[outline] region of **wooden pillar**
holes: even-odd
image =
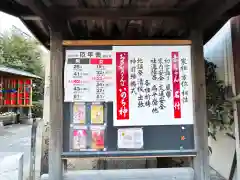
[[[192,61],[193,83],[193,87],[195,119],[194,131],[195,133],[195,144],[197,152],[197,156],[193,160],[193,165],[195,173],[195,180],[210,180],[209,172],[209,168],[208,137],[207,112],[206,101],[206,96],[205,73],[205,65],[203,53],[203,47],[202,32],[199,30],[191,30],[192,50]]]
[[[232,78],[233,78],[232,82],[232,86],[233,96],[236,96],[240,94],[240,54],[239,50],[240,42],[240,35],[239,31],[240,27],[240,21],[239,17],[234,17],[236,18],[232,18],[230,22],[231,24],[232,47],[233,57],[233,65]],[[236,179],[240,179],[240,117],[240,103],[239,101],[235,101],[233,102],[234,116],[235,135],[236,143],[236,161],[237,159],[235,174]]]
[[[51,30],[50,49],[50,129],[49,133],[50,137],[49,142],[49,179],[54,180],[62,180],[62,162],[61,158],[62,148],[62,142],[63,134],[62,130],[63,122],[63,92],[62,75],[63,65],[62,42],[62,36],[60,32],[55,31]]]
[[[44,92],[44,96],[43,115],[43,120],[44,122],[42,134],[42,139],[41,164],[41,170],[40,174],[48,174],[48,162],[49,142],[49,130],[50,112],[50,86],[50,56],[46,58],[46,59],[44,67],[45,67],[45,73]]]

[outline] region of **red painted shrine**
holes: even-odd
[[[31,78],[25,78],[16,76],[12,77],[8,76],[1,76],[0,74],[0,106],[3,107],[3,106],[8,107],[28,107],[32,105],[32,82]]]

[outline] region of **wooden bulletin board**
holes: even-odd
[[[184,78],[176,77],[176,68],[183,74],[186,69],[189,70],[187,75],[188,79],[188,84],[192,84],[191,79],[192,74],[190,70],[191,64],[191,41],[186,40],[140,41],[114,41],[63,41],[64,49],[65,65],[64,78],[64,91],[65,97],[72,97],[64,101],[64,130],[63,151],[62,155],[64,158],[75,157],[127,157],[174,156],[196,156],[194,133],[194,116],[190,114],[193,102],[191,94],[192,90],[190,85],[186,88],[188,92],[188,101],[184,101],[185,93],[183,93]],[[168,98],[166,105],[174,110],[162,110],[160,105],[158,112],[154,115],[155,111],[145,113],[154,118],[143,118],[144,114],[137,110],[139,103],[129,104],[129,117],[124,119],[117,119],[117,104],[124,101],[118,101],[117,94],[112,98],[101,100],[93,100],[90,98],[97,96],[99,91],[93,91],[94,87],[89,88],[89,84],[93,85],[95,78],[95,74],[107,74],[106,71],[103,73],[96,73],[97,65],[91,60],[99,57],[102,61],[101,66],[105,66],[105,70],[111,71],[116,78],[112,91],[104,90],[104,97],[116,92],[117,86],[115,86],[118,82],[117,78],[117,56],[110,56],[115,63],[112,68],[106,67],[109,63],[103,63],[110,54],[116,54],[120,52],[129,54],[123,58],[129,61],[123,69],[129,69],[130,74],[131,58],[133,61],[137,57],[144,57],[145,61],[143,67],[153,67],[148,64],[153,59],[164,60],[165,65],[170,62],[173,64],[168,67],[172,68],[171,77],[168,81],[173,84],[170,89],[171,96],[168,97],[159,93],[158,97],[164,97]],[[85,82],[80,72],[87,71],[90,80]],[[92,106],[98,103],[104,106],[101,114],[97,108],[93,109]],[[75,94],[83,92],[84,88],[88,90],[81,100]],[[176,83],[181,84],[181,96],[176,96],[176,91],[180,92],[180,88],[176,90]],[[143,78],[152,80],[150,69]],[[132,103],[134,101],[134,95],[129,95],[130,90],[126,90]],[[81,84],[80,88],[76,88],[70,83]],[[181,103],[187,103],[181,106],[181,113],[177,105]],[[96,129],[98,129],[98,138],[94,137]],[[168,87],[165,82],[167,75],[164,80],[166,92]],[[78,110],[74,110],[77,103],[79,105]],[[87,94],[90,90],[97,93]],[[186,61],[188,62],[187,67],[183,66]],[[94,52],[94,58],[92,58],[91,52]],[[179,54],[177,58],[172,54]],[[168,66],[164,66],[165,73]],[[160,115],[159,111],[166,113]],[[102,82],[104,78],[98,78]],[[109,88],[109,83],[107,80],[108,86],[103,86]],[[127,86],[133,86],[131,82]],[[99,118],[91,114],[97,114]],[[75,77],[75,71],[78,76],[80,77]],[[129,118],[134,116],[136,121],[133,121],[134,118]],[[154,120],[155,124],[149,121]],[[180,64],[176,66],[176,61]],[[146,106],[142,106],[143,111]],[[93,67],[88,69],[89,65]],[[128,75],[126,80],[130,79]],[[80,75],[83,80],[81,82]],[[66,82],[70,82],[68,86]],[[178,99],[178,103],[174,101]],[[89,99],[83,99],[89,97]]]

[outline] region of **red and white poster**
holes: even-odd
[[[102,149],[103,151],[104,147],[104,129],[92,129],[92,138],[91,149],[99,150]]]
[[[193,124],[193,107],[192,88],[191,65],[191,50],[190,46],[113,46],[113,56],[116,61],[116,86],[114,104],[114,126],[138,126],[161,125],[170,125]]]
[[[73,144],[72,148],[75,150],[77,150],[86,149],[87,145],[87,133],[85,129],[74,129],[73,132]]]

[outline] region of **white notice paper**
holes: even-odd
[[[143,148],[143,143],[144,145],[143,138],[143,132],[142,128],[124,128],[122,129],[118,129],[118,148],[121,149],[139,149]]]
[[[115,61],[116,90],[111,92],[116,94],[113,103],[114,111],[113,126],[148,126],[171,125],[193,124],[194,119],[193,110],[192,78],[191,63],[191,46],[182,45],[180,46],[113,46],[113,58]]]
[[[114,79],[114,71],[115,67],[113,65],[112,50],[66,50],[66,56],[64,78],[64,86],[65,90],[64,101],[67,102],[92,102],[113,101],[115,95],[111,92],[115,92]]]

